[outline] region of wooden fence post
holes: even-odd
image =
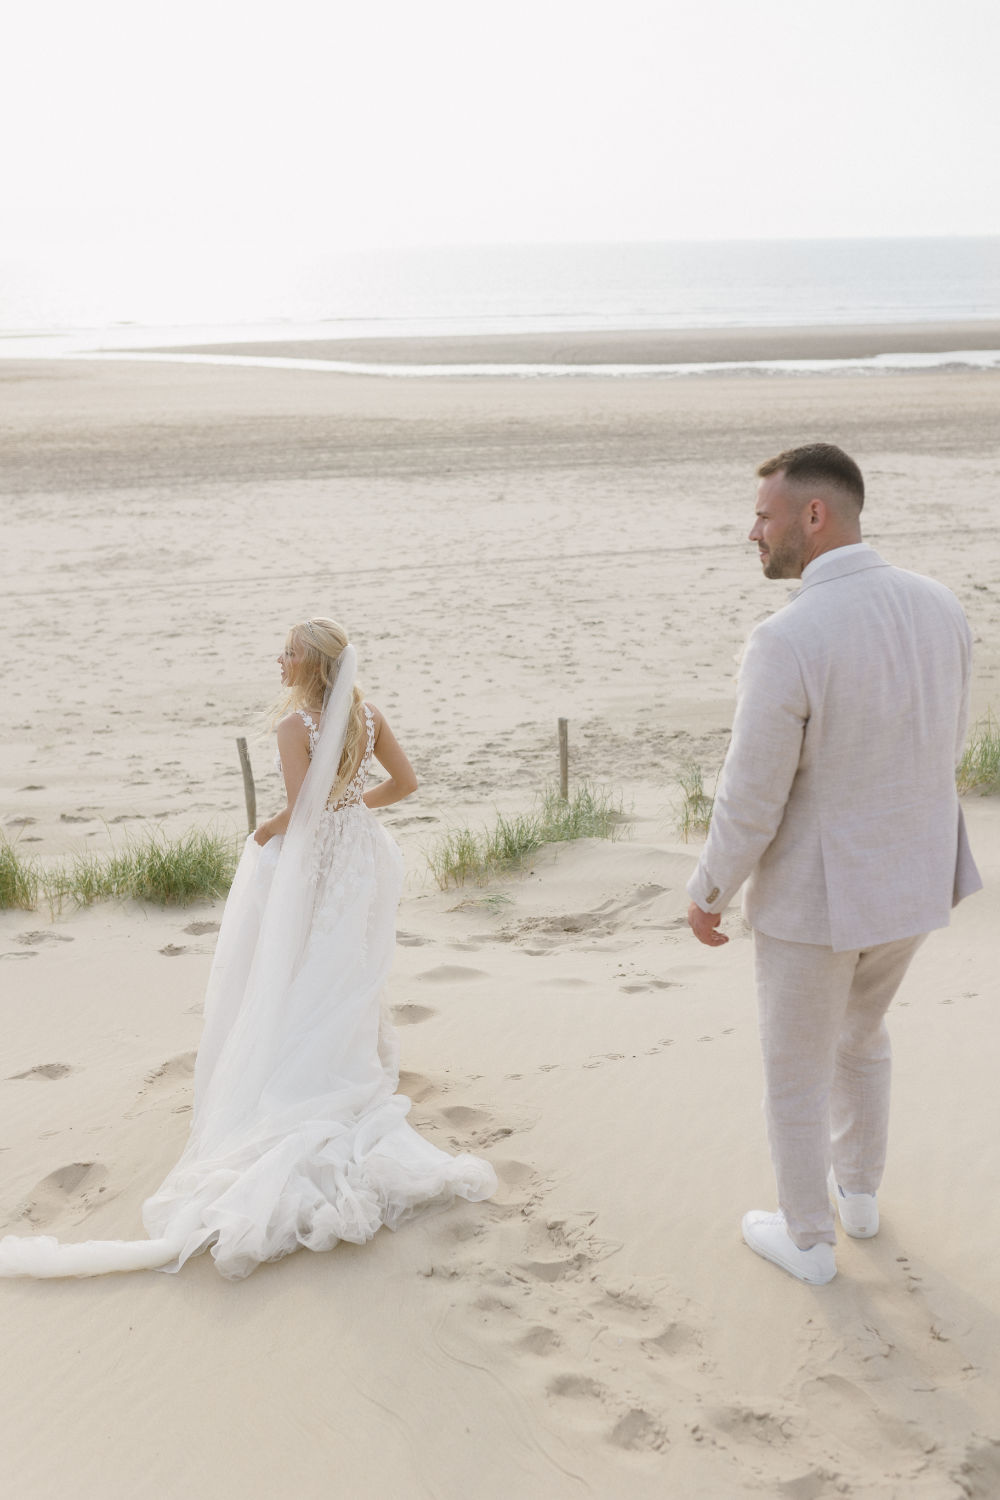
[[[560,796],[562,800],[568,801],[568,722],[567,718],[559,717],[558,722],[559,756]]]
[[[238,737],[236,741],[240,760],[243,778],[248,824],[248,832],[252,835],[256,827],[256,796],[254,780],[247,745],[246,737]]]

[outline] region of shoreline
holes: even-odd
[[[888,354],[929,354],[1000,349],[1000,320],[882,324],[814,325],[775,327],[700,328],[662,330],[391,336],[300,339],[279,338],[144,346],[127,350],[104,345],[107,353],[183,354],[407,365],[541,365],[552,366],[713,364],[783,360],[869,359]]]

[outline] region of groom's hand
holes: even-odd
[[[717,930],[721,921],[721,915],[706,912],[693,902],[689,905],[687,917],[688,923],[696,938],[702,943],[709,946],[720,946],[730,941],[725,934]]]

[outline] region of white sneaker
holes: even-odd
[[[820,1285],[830,1282],[836,1276],[836,1264],[833,1246],[822,1242],[806,1250],[799,1249],[789,1235],[783,1213],[755,1210],[743,1215],[742,1232],[745,1243],[758,1254],[805,1282]]]
[[[869,1238],[877,1234],[879,1229],[879,1213],[876,1193],[848,1193],[838,1184],[832,1172],[829,1179],[830,1191],[835,1201],[842,1226],[849,1236],[860,1239]]]

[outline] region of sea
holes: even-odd
[[[954,364],[1000,369],[1000,351],[987,350],[901,355],[892,362],[891,325],[1000,320],[1000,237],[691,241],[656,243],[451,246],[303,254],[240,255],[234,250],[178,254],[167,271],[142,252],[0,260],[0,357],[110,356],[129,350],[224,343],[496,334],[867,324],[886,325],[886,355],[846,363],[869,368]],[[701,366],[574,366],[564,373],[693,372]],[[379,366],[376,373],[411,377],[438,372],[432,365]],[[845,361],[769,361],[768,368],[827,368]],[[504,366],[506,374],[563,373],[562,366]],[[312,363],[335,369],[368,370],[366,365],[326,359]],[[496,373],[494,366],[448,366],[448,373]]]

